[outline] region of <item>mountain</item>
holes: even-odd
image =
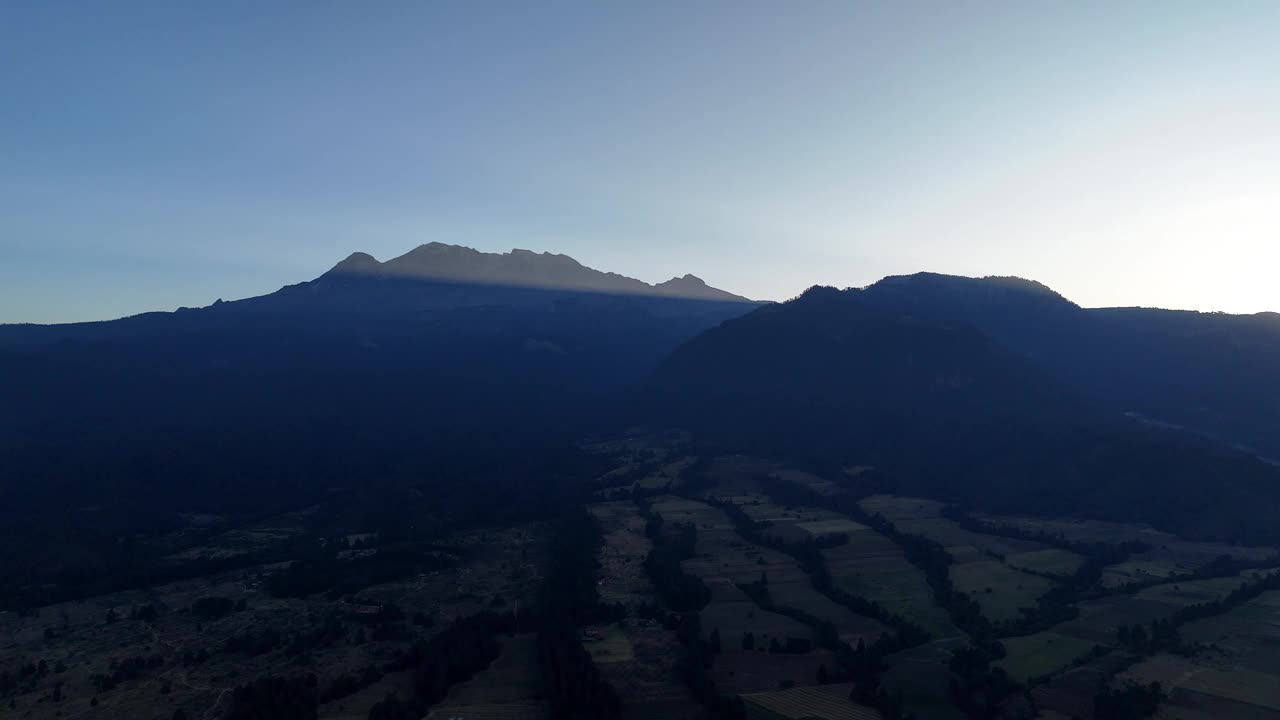
[[[1051,410],[1063,415],[1080,412],[1072,395],[1046,373],[966,323],[919,313],[908,307],[884,304],[868,293],[815,286],[793,301],[768,306],[709,330],[682,347],[662,364],[652,380],[657,387],[671,387],[662,400],[721,425],[738,421],[760,426],[784,426],[815,414],[831,423],[859,416],[890,420],[910,417],[930,422],[961,418],[1038,415]],[[720,419],[724,407],[734,408]]]
[[[685,427],[722,446],[808,463],[837,474],[843,466],[876,465],[883,485],[867,488],[942,497],[994,510],[1055,514],[1079,513],[1098,518],[1147,522],[1195,536],[1278,541],[1272,518],[1280,511],[1280,471],[1219,441],[1246,437],[1225,434],[1236,428],[1274,444],[1280,365],[1272,362],[1277,334],[1272,318],[1080,308],[1043,285],[1014,278],[964,278],[923,274],[889,278],[863,289],[813,288],[791,302],[763,307],[700,334],[666,358],[646,383],[637,402],[652,423]],[[1196,433],[1169,430],[1181,424]]]
[[[329,275],[356,275],[387,278],[405,278],[464,284],[490,285],[613,294],[667,297],[738,302],[749,302],[746,298],[711,287],[695,276],[687,275],[653,285],[615,273],[598,271],[583,265],[566,255],[515,249],[508,253],[483,253],[470,248],[434,242],[420,246],[401,256],[382,262],[365,253],[354,253],[333,268]]]
[[[585,267],[566,256],[518,251],[495,255],[433,242],[383,264],[366,254],[353,254],[319,277],[260,297],[94,323],[0,326],[0,499],[0,507],[56,501],[65,493],[86,502],[125,490],[134,497],[208,491],[212,502],[248,502],[266,489],[318,482],[332,468],[349,466],[355,456],[390,467],[462,447],[527,446],[536,435],[575,435],[615,420],[626,392],[684,340],[758,306],[687,276],[657,286]],[[233,463],[228,448],[255,448]]]
[[[710,286],[692,274],[654,285],[618,274],[588,268],[569,256],[516,249],[508,253],[482,253],[471,248],[432,242],[383,263],[363,252],[354,252],[317,279],[287,286],[267,295],[228,302],[218,301],[206,308],[181,308],[177,313],[153,312],[112,321],[48,325],[0,325],[0,348],[68,341],[98,340],[212,328],[231,329],[248,322],[242,314],[291,315],[290,323],[318,324],[330,329],[348,322],[367,323],[370,316],[440,313],[483,307],[521,309],[539,308],[553,313],[573,309],[627,309],[664,317],[706,316],[711,323],[758,305],[745,298]]]
[[[1083,309],[1039,283],[1009,278],[966,278],[927,274],[887,278],[865,290],[879,302],[894,303],[939,317],[967,323],[1046,370],[1063,383],[1112,413],[1126,413],[1181,427],[1272,457],[1280,457],[1280,321],[1275,313],[1241,315],[1135,308]]]

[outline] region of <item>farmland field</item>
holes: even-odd
[[[953,625],[922,572],[890,536],[838,512],[853,500],[838,483],[747,456],[722,456],[710,463],[637,441],[623,445],[613,475],[593,466],[589,482],[630,481],[584,492],[583,537],[600,540],[582,562],[604,610],[564,637],[584,650],[597,676],[621,700],[621,720],[693,720],[706,717],[705,680],[724,696],[741,696],[748,719],[878,718],[876,711],[849,703],[850,685],[821,683],[851,677],[849,658],[812,644],[818,622],[831,622],[843,643],[871,645],[892,629],[819,593],[795,556],[813,551],[799,544],[826,538],[817,551],[835,589],[863,598],[925,628],[932,638],[886,656],[876,679],[917,718],[963,719],[952,692],[951,656],[973,640]],[[384,698],[422,699],[422,674],[396,660],[466,617],[509,623],[492,635],[501,645],[497,660],[443,689],[443,701],[416,705],[418,717],[493,720],[542,720],[550,715],[536,642],[543,591],[557,569],[547,551],[563,519],[496,527],[475,525],[447,529],[422,545],[450,561],[350,590],[278,595],[269,589],[289,564],[277,561],[185,581],[41,607],[38,614],[0,613],[0,679],[18,719],[172,717],[176,711],[211,720],[226,714],[234,689],[248,677],[306,678],[321,720],[366,720]],[[1042,720],[1093,719],[1093,698],[1104,681],[1159,681],[1169,693],[1156,718],[1187,720],[1280,720],[1280,591],[1269,592],[1227,612],[1183,624],[1178,633],[1196,654],[1135,657],[1117,641],[1118,628],[1173,618],[1182,607],[1213,602],[1267,571],[1254,569],[1200,580],[1178,579],[1226,554],[1258,564],[1270,550],[1191,542],[1136,526],[987,516],[987,520],[1081,540],[1143,538],[1151,547],[1107,568],[1099,582],[1078,591],[1069,619],[1035,633],[1001,639],[1005,654],[992,664],[1026,685],[1002,702],[1002,717],[1018,717],[1032,697]],[[931,539],[946,549],[953,586],[971,596],[990,620],[1013,620],[1057,584],[1074,581],[1084,557],[1046,542],[972,531],[941,515],[943,503],[926,498],[879,495],[862,499],[864,509],[891,518],[899,532]],[[238,530],[207,530],[222,521],[197,517],[199,541],[188,546],[219,559],[303,539],[312,511],[261,518]],[[696,576],[706,587],[708,602],[697,609],[703,649],[681,644],[677,630],[691,620],[656,592],[650,571]],[[348,563],[417,547],[356,528],[338,535],[335,563]],[[661,542],[672,541],[694,527],[692,552],[645,561],[656,545],[646,532],[645,506],[662,518]],[[150,654],[159,658],[139,675],[104,690],[101,678],[123,659]],[[211,596],[225,599],[234,609],[216,617],[197,617],[196,603]],[[664,491],[635,500],[623,491],[646,478]],[[815,494],[770,494],[778,477],[813,490]],[[683,661],[697,650],[707,650],[699,678]],[[255,636],[279,636],[252,650]],[[137,610],[145,605],[156,613],[143,621]],[[45,658],[48,670],[27,670]],[[757,525],[742,525],[738,510]]]
[[[618,694],[623,703],[623,720],[694,720],[701,717],[703,712],[676,674],[674,666],[683,651],[672,633],[651,622],[627,620],[622,631],[629,645],[630,657],[624,661],[616,661],[616,656],[608,657],[608,662],[597,661],[597,667]]]
[[[1182,631],[1184,641],[1206,643],[1209,648],[1191,657],[1162,654],[1144,660],[1127,671],[1124,678],[1142,682],[1158,682],[1172,690],[1167,717],[1188,717],[1207,706],[1234,717],[1280,717],[1280,592],[1271,591],[1222,615],[1205,618],[1189,623]]]
[[[869,529],[850,534],[848,543],[839,546],[822,550],[822,554],[835,584],[845,591],[879,603],[893,612],[920,625],[937,638],[948,637],[959,634],[946,612],[935,603],[932,591],[922,573],[907,561],[900,547],[890,539]]]
[[[954,521],[938,517],[928,518],[908,518],[894,523],[899,531],[928,538],[947,548],[975,548],[983,554],[1000,558],[1010,555],[1047,550],[1051,548],[1042,543],[971,531],[962,527]]]
[[[1116,653],[1112,653],[1056,675],[1048,681],[1033,688],[1031,693],[1038,707],[1058,720],[1073,718],[1093,718],[1093,697],[1101,683],[1108,682],[1130,662],[1130,657]]]
[[[772,653],[761,650],[751,652],[733,652],[717,657],[711,668],[711,675],[720,691],[737,694],[765,692],[793,686],[797,687],[817,685],[817,678],[820,666],[829,672],[838,666],[836,656],[828,651],[819,650],[804,654]]]
[[[335,600],[323,594],[281,597],[268,590],[284,564],[257,565],[187,580],[44,606],[37,615],[0,614],[0,672],[32,659],[49,658],[49,681],[19,688],[3,702],[13,702],[14,717],[53,718],[84,714],[90,717],[170,717],[179,709],[189,717],[215,717],[226,710],[232,689],[254,677],[296,673],[303,654],[292,647],[308,642],[306,673],[314,674],[316,690],[323,693],[345,677],[356,678],[355,685],[335,700],[318,703],[318,717],[336,720],[366,717],[371,706],[390,692],[411,692],[413,673],[378,673],[363,681],[369,668],[377,669],[416,640],[431,637],[455,617],[468,616],[491,607],[533,604],[545,555],[546,524],[532,523],[494,528],[477,528],[445,536],[434,546],[457,554],[459,564],[371,585]],[[113,674],[120,661],[145,659],[146,668],[104,690],[94,678]],[[374,624],[382,607],[394,607],[404,616],[384,636],[374,633]],[[201,600],[220,599],[236,609],[204,618],[193,610]],[[293,536],[284,517],[262,523],[287,537]],[[424,623],[411,623],[409,616],[420,607]],[[361,538],[376,543],[364,557],[377,555],[377,538]],[[359,608],[374,608],[375,615],[361,615]],[[55,684],[62,699],[50,701]],[[238,547],[240,535],[227,540]]]
[[[1004,561],[1013,568],[1041,574],[1056,576],[1069,576],[1077,571],[1084,562],[1084,558],[1077,554],[1055,548],[1045,548],[1047,549],[1013,553],[1005,556]]]
[[[833,602],[813,588],[811,581],[792,557],[776,550],[751,544],[737,534],[728,518],[719,510],[707,504],[685,500],[675,501],[660,497],[653,509],[669,519],[685,518],[700,525],[697,541],[697,557],[681,564],[686,571],[701,578],[711,586],[722,587],[724,581],[733,584],[751,584],[765,579],[772,602],[778,605],[792,607],[832,623],[841,637],[854,645],[861,637],[871,642],[887,629],[873,619],[858,615]],[[808,627],[790,618],[763,610],[745,596],[728,591],[728,597],[714,594],[712,604],[702,611],[702,627],[706,635],[718,627],[724,639],[739,638],[749,630],[759,638],[763,632],[784,642],[789,637],[809,638],[812,633]]]
[[[1095,542],[1118,543],[1136,540],[1147,545],[1149,549],[1105,570],[1103,581],[1106,587],[1117,587],[1132,583],[1144,583],[1166,579],[1173,575],[1188,573],[1205,566],[1222,555],[1249,562],[1262,562],[1276,555],[1275,548],[1240,546],[1214,542],[1189,541],[1147,526],[1078,519],[1051,519],[977,514],[978,518],[997,525],[1005,525],[1036,533],[1044,533],[1077,542]]]
[[[1044,578],[1016,570],[997,560],[982,560],[973,562],[958,563],[951,566],[950,576],[956,590],[969,594],[978,602],[985,616],[994,621],[1014,621],[1023,617],[1020,608],[1035,606],[1036,599],[1053,587],[1053,582]]]
[[[940,516],[944,505],[940,502],[925,498],[910,497],[887,495],[875,495],[862,499],[859,503],[864,512],[870,515],[880,515],[895,523],[901,520],[932,518]]]
[[[1045,632],[1021,637],[1006,638],[1002,641],[1008,655],[997,663],[1014,679],[1022,682],[1059,671],[1067,667],[1074,661],[1092,652],[1096,644],[1085,640],[1050,632]]]
[[[833,684],[820,686],[797,688],[772,692],[743,695],[749,720],[800,720],[804,718],[822,718],[826,720],[879,720],[880,715],[875,710],[854,704],[849,701],[849,696],[853,688],[852,684]]]
[[[618,623],[606,626],[589,628],[584,632],[583,646],[588,652],[596,664],[603,664],[629,662],[634,658],[631,642]]]
[[[601,566],[601,578],[597,589],[603,601],[631,605],[653,601],[653,589],[643,566],[644,557],[652,547],[652,542],[644,534],[645,521],[635,504],[629,500],[592,504],[587,508],[595,518],[603,534],[603,542],[597,556]]]

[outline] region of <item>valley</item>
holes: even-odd
[[[828,478],[748,455],[702,455],[684,435],[641,435],[580,446],[597,468],[575,488],[577,520],[548,518],[498,527],[479,523],[432,538],[404,539],[312,507],[210,535],[169,557],[184,561],[247,556],[285,547],[314,559],[284,559],[1,614],[0,674],[6,716],[18,718],[245,717],[262,695],[325,719],[417,717],[541,720],[588,702],[619,718],[1071,718],[1119,718],[1101,697],[1139,695],[1158,682],[1158,718],[1280,718],[1280,703],[1265,690],[1280,683],[1280,645],[1272,642],[1280,580],[1280,556],[1273,549],[1188,540],[1138,525],[967,512],[933,498],[857,492],[847,478]],[[557,688],[548,663],[562,652],[554,667],[593,679]]]

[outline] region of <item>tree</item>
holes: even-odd
[[[371,708],[368,715],[368,720],[418,720],[419,715],[410,704],[400,699],[395,693],[389,693],[386,697]]]
[[[1131,643],[1137,650],[1144,651],[1148,645],[1148,635],[1142,625],[1135,625],[1131,634]]]

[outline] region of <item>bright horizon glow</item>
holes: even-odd
[[[865,286],[885,276],[926,271],[975,276],[1012,275],[1038,280],[1083,306],[1137,306],[1236,312],[1280,311],[1280,30],[1280,3],[1242,2],[880,3],[655,2],[629,6],[581,2],[507,6],[461,3],[332,4],[226,2],[188,8],[165,2],[33,3],[0,11],[0,322],[62,322],[103,319],[264,294],[317,276],[355,250],[386,260],[432,240],[500,253],[517,248],[568,254],[585,265],[655,283],[691,272],[717,288],[759,299],[787,299],[812,285]]]

